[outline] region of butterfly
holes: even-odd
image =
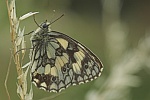
[[[31,71],[31,80],[35,85],[37,87],[46,91],[51,92],[59,92],[64,89],[72,85],[78,85],[84,83],[86,83],[95,79],[100,76],[103,69],[103,65],[99,58],[94,55],[89,49],[74,39],[62,33],[54,31],[49,30],[50,23],[46,21],[39,25],[39,26],[32,34],[31,39],[30,37],[32,48],[30,52],[30,59],[31,65],[30,63]]]

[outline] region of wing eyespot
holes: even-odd
[[[84,66],[85,69],[88,69],[89,67],[86,63]]]
[[[52,76],[51,79],[52,82],[56,82],[57,79],[56,76]]]
[[[48,79],[46,75],[43,75],[43,80],[46,81]]]
[[[65,67],[61,69],[63,70],[62,71],[65,73],[67,70]]]

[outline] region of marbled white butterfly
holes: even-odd
[[[31,42],[32,48],[30,52],[30,57],[31,65],[30,63],[31,71],[31,81],[39,88],[49,92],[59,92],[64,89],[72,85],[77,85],[83,83],[85,83],[91,81],[101,75],[103,68],[102,62],[87,48],[83,45],[74,39],[62,33],[54,31],[51,31],[49,28],[50,23],[46,21],[45,21],[33,32],[31,38]]]

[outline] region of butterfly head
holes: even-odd
[[[47,20],[41,24],[40,27],[41,29],[45,30],[45,31],[49,29],[50,25],[49,21],[48,23],[47,21]]]
[[[47,22],[47,20],[41,24],[40,24],[39,28],[40,26],[41,30],[45,31],[46,32],[50,31],[49,30],[50,24],[51,23]]]
[[[39,27],[36,29],[36,31],[34,32],[35,33],[35,35],[42,35],[42,34],[45,34],[45,33],[50,32],[50,23],[49,22],[47,22],[47,20],[39,25],[38,25]],[[34,35],[34,34],[33,35]]]
[[[44,35],[51,31],[50,27],[50,23],[46,21],[44,22],[39,25],[37,26],[39,26],[33,33],[31,39],[33,40],[42,39]]]

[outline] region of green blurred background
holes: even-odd
[[[54,93],[50,93],[40,90],[33,86],[34,96],[34,100],[49,100],[53,97],[55,97],[51,100],[150,100],[150,35],[150,0],[16,0],[17,18],[31,11],[37,11],[40,13],[36,15],[36,21],[40,23],[46,20],[50,21],[50,20],[54,19],[63,14],[65,14],[65,16],[53,24],[50,29],[64,33],[70,36],[84,44],[89,48],[100,58],[104,65],[104,70],[101,77],[96,80],[83,85],[70,87],[64,91],[59,94]],[[12,49],[9,30],[10,29],[6,5],[5,0],[0,0],[0,66],[0,100],[8,100],[5,90],[4,86],[4,82],[11,53],[10,52],[11,47]],[[19,97],[17,96],[16,89],[17,77],[15,65],[12,61],[8,83],[8,88],[12,100],[19,100]],[[21,28],[25,27],[25,34],[37,28],[37,26],[34,22],[32,17],[30,17],[21,22]],[[28,55],[29,51],[27,51],[24,61],[24,64],[29,62]],[[30,36],[26,36],[27,48],[31,47],[30,46],[30,41],[29,40]],[[54,13],[53,10],[55,10],[55,15],[52,17]],[[43,99],[47,97],[47,99]]]

